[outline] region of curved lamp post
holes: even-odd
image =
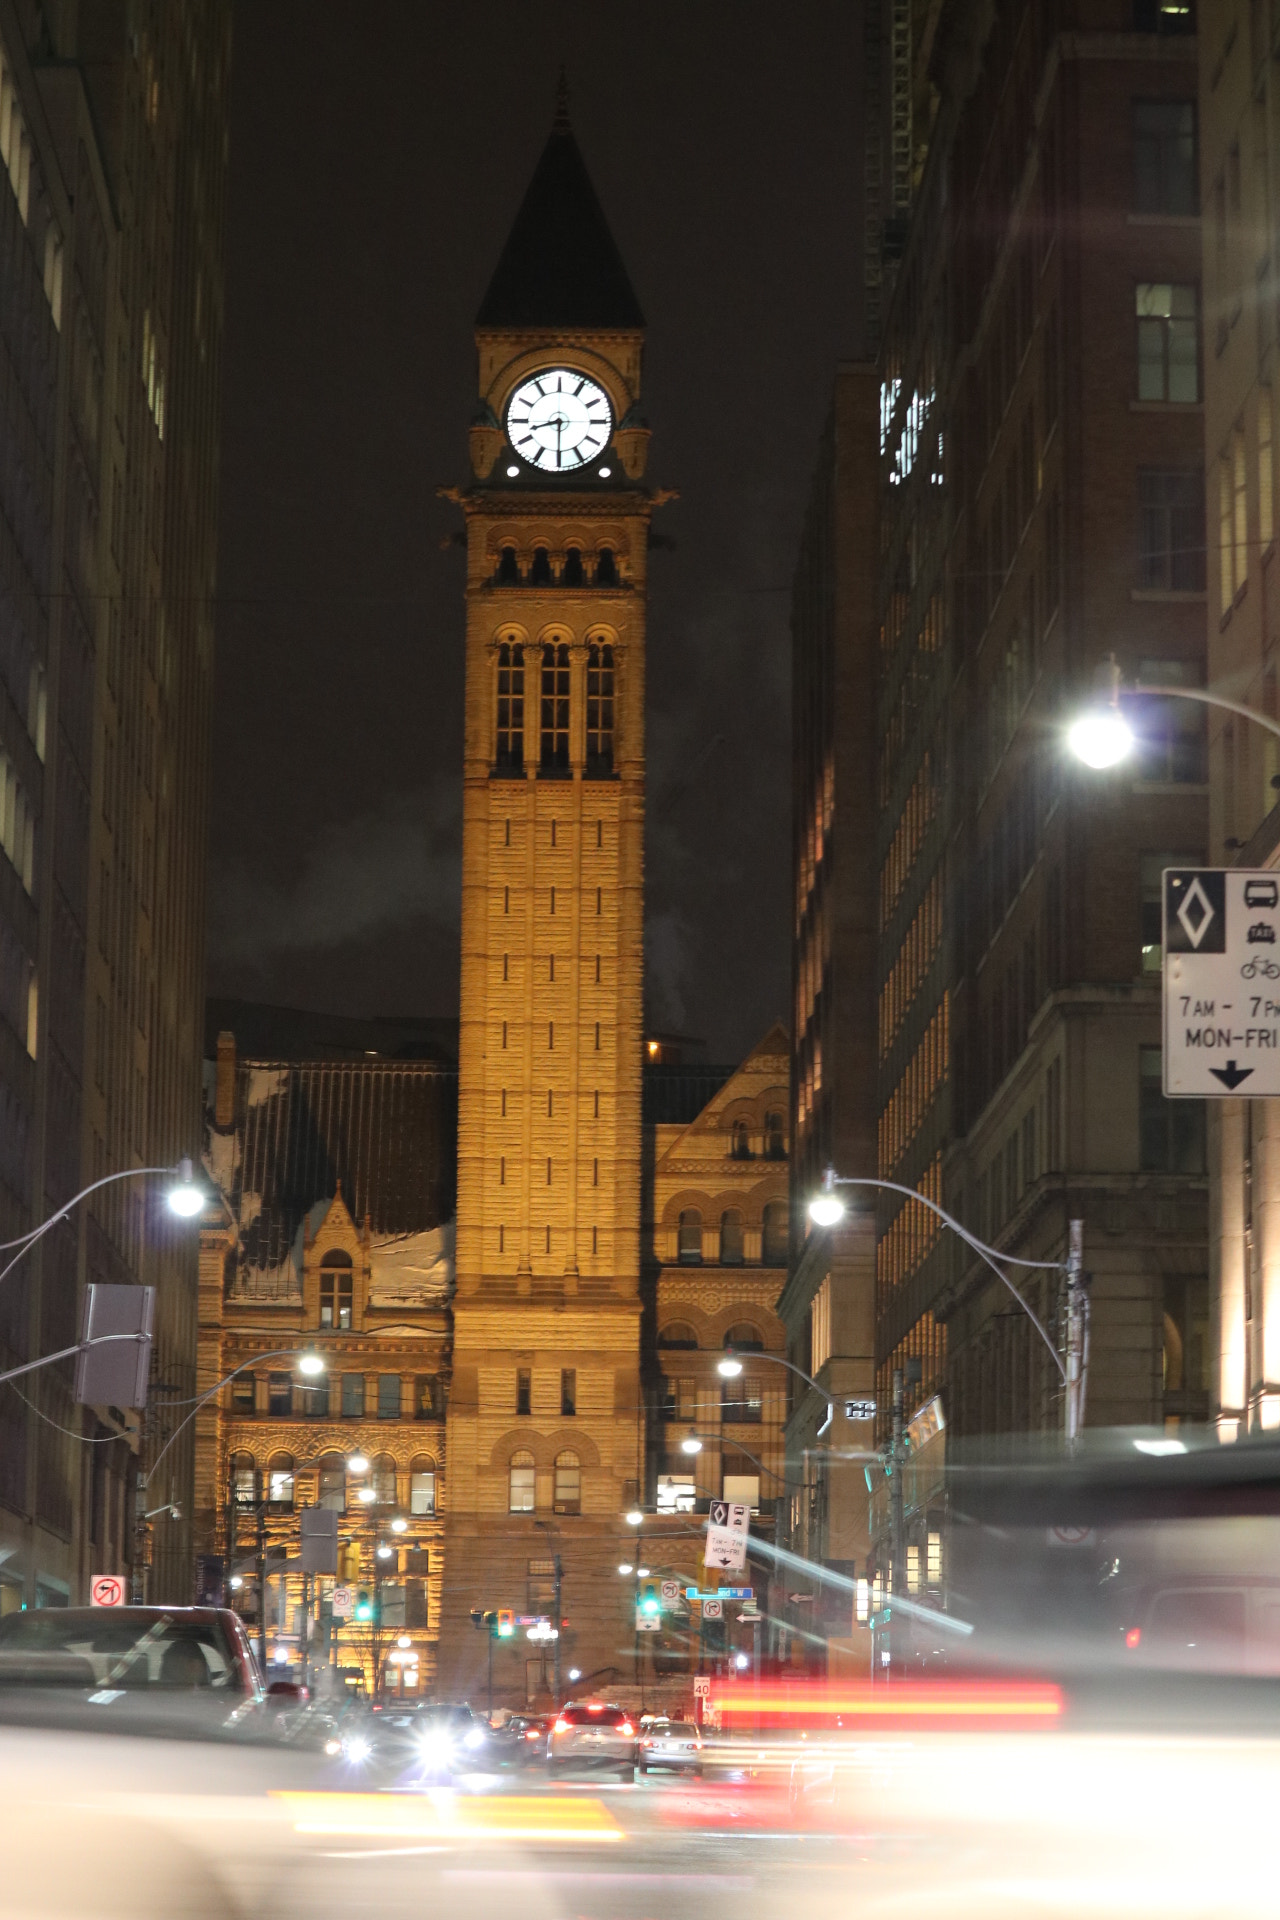
[[[874,1189],[898,1193],[925,1206],[985,1262],[1032,1321],[1064,1384],[1064,1431],[1069,1444],[1074,1445],[1083,1424],[1087,1379],[1089,1332],[1089,1304],[1082,1282],[1082,1221],[1069,1222],[1068,1254],[1065,1261],[1033,1261],[1014,1256],[983,1242],[936,1201],[912,1187],[878,1178],[840,1176],[830,1167],[824,1175],[822,1191],[809,1202],[809,1216],[816,1226],[831,1228],[840,1222],[847,1209],[837,1189],[844,1187]],[[1067,1354],[1063,1360],[1043,1323],[1003,1269],[1004,1265],[1064,1274],[1067,1285]]]
[[[1222,710],[1252,721],[1275,736],[1280,737],[1280,722],[1245,704],[1207,690],[1175,685],[1140,683],[1125,687],[1115,654],[1111,654],[1107,666],[1110,685],[1106,699],[1081,713],[1067,728],[1067,742],[1073,754],[1093,770],[1107,770],[1127,758],[1137,742],[1133,730],[1120,709],[1121,694],[1181,699]]]

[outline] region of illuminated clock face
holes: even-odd
[[[583,374],[565,369],[551,369],[533,376],[517,388],[508,405],[506,419],[507,435],[516,453],[531,466],[550,472],[565,472],[579,468],[603,454],[609,443],[613,422],[611,404],[602,388]]]

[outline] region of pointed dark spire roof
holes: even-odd
[[[631,330],[644,328],[643,315],[591,182],[569,122],[566,80],[561,70],[554,124],[476,318],[480,328],[542,328],[572,330]]]

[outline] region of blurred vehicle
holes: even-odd
[[[1062,1684],[1070,1723],[1276,1729],[1280,1724],[1280,1446],[1271,1435],[1221,1445],[1215,1433],[1184,1428],[1178,1434],[1096,1435],[1071,1456],[1025,1446],[1013,1458],[990,1443],[972,1443],[946,1464],[946,1515],[940,1521],[945,1583],[917,1602],[885,1606],[873,1622],[878,1664],[888,1653],[899,1676],[937,1674],[1039,1678]]]
[[[637,1757],[637,1737],[634,1725],[626,1710],[616,1705],[595,1701],[569,1703],[561,1709],[552,1726],[547,1747],[547,1766],[550,1775],[580,1769],[610,1771],[624,1781],[633,1781]]]
[[[368,1728],[370,1773],[376,1776],[444,1784],[459,1775],[492,1770],[498,1761],[501,1736],[467,1705],[426,1703],[401,1709],[384,1711]]]
[[[546,1761],[553,1717],[546,1715],[515,1715],[509,1722],[505,1730],[512,1743],[510,1762],[516,1766]]]
[[[703,1743],[697,1727],[693,1722],[656,1720],[642,1729],[639,1741],[639,1765],[641,1773],[661,1769],[676,1769],[700,1773]]]
[[[274,1700],[265,1692],[242,1622],[227,1609],[131,1606],[116,1608],[65,1608],[15,1612],[0,1619],[0,1719],[50,1726],[88,1724],[111,1732],[170,1731],[188,1736],[281,1739],[302,1716],[279,1709],[301,1705],[294,1696]]]

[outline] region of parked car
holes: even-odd
[[[676,1769],[700,1772],[703,1744],[697,1726],[692,1722],[655,1720],[642,1730],[639,1742],[639,1764],[641,1773],[661,1769]]]
[[[548,1772],[553,1775],[574,1770],[608,1770],[624,1781],[633,1781],[638,1747],[635,1726],[626,1710],[616,1705],[598,1701],[572,1702],[562,1708],[554,1721],[548,1741],[547,1756]]]

